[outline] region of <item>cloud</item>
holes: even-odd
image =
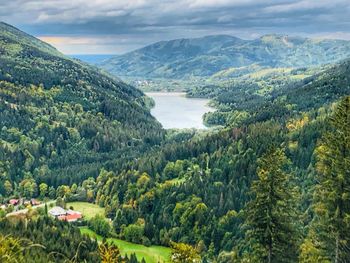
[[[120,35],[116,36],[106,35],[104,36],[42,36],[36,36],[41,40],[50,44],[56,47],[57,49],[66,54],[110,54],[123,53],[139,47],[143,45],[143,41],[142,38],[133,37]]]
[[[329,13],[330,9],[334,9],[338,10],[342,7],[345,6],[349,6],[349,1],[347,0],[335,0],[331,1],[327,0],[308,1],[304,0],[302,1],[296,1],[292,3],[275,5],[264,8],[264,12],[265,11],[272,13],[283,13],[288,12],[288,13],[301,11],[305,11],[323,9]]]
[[[160,40],[184,37],[196,37],[211,34],[232,34],[244,38],[270,33],[285,33],[297,35],[330,35],[333,31],[341,38],[350,32],[350,2],[345,0],[214,0],[74,0],[13,0],[9,1],[0,1],[0,19],[15,25],[28,32],[41,37],[49,36],[61,37],[64,41],[53,45],[59,45],[59,49],[73,53],[78,45],[81,52],[88,50],[95,46],[94,50],[108,48],[108,52],[121,52]],[[85,43],[79,43],[83,40],[89,41]]]

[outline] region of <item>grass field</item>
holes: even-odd
[[[67,203],[67,208],[71,207],[71,205],[74,209],[75,210],[80,212],[83,214],[84,218],[89,219],[93,217],[98,214],[104,215],[104,208],[99,207],[98,205],[86,202],[71,202]]]
[[[119,239],[113,238],[108,238],[107,240],[117,245],[120,250],[122,255],[126,254],[130,255],[131,253],[135,253],[139,261],[141,261],[143,257],[147,263],[163,263],[170,262],[171,250],[170,248],[159,246],[152,246],[148,247],[141,245],[128,242]],[[102,241],[102,237],[98,235],[94,232],[86,227],[80,228],[82,234],[86,234],[94,238],[96,237],[98,241]]]

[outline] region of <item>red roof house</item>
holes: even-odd
[[[82,218],[82,215],[79,213],[71,213],[73,214],[69,214],[58,216],[57,218],[62,221],[73,222],[77,221],[77,220]]]
[[[11,205],[17,205],[19,202],[19,200],[17,199],[10,199],[9,202]]]

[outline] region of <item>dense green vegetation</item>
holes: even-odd
[[[0,28],[0,136],[0,160],[1,182],[8,180],[13,186],[25,178],[28,182],[32,177],[37,182],[43,182],[56,187],[62,184],[80,183],[89,176],[97,176],[100,168],[111,164],[118,158],[132,159],[135,153],[141,152],[162,140],[163,134],[160,126],[150,114],[142,92],[100,72],[96,69],[64,56],[48,45],[8,25],[1,23]],[[0,186],[0,193],[5,194],[4,188]]]
[[[148,162],[143,165],[141,158],[137,169],[147,171],[143,173],[132,170],[118,174],[112,172],[102,171],[97,179],[96,203],[106,207],[106,215],[113,219],[114,228],[120,237],[135,242],[169,245],[171,241],[193,244],[205,259],[213,259],[219,254],[219,259],[236,260],[254,259],[258,262],[285,262],[295,262],[300,258],[301,262],[313,262],[307,260],[320,250],[330,261],[335,257],[330,252],[338,237],[323,232],[328,238],[316,236],[319,232],[312,227],[327,227],[329,223],[316,223],[319,217],[334,215],[338,217],[339,205],[347,198],[348,188],[342,181],[347,171],[345,163],[348,155],[349,97],[336,109],[333,119],[344,118],[337,121],[343,126],[332,126],[328,116],[334,109],[327,107],[306,113],[296,118],[288,118],[282,123],[271,120],[238,128],[232,128],[197,139],[193,138],[183,146],[179,143],[165,146],[153,156],[151,164],[148,154],[144,157]],[[338,189],[328,186],[328,179],[326,188],[316,185],[318,170],[314,153],[318,140],[328,132],[340,133],[334,146],[342,154],[336,162],[344,175],[339,178],[339,200],[333,200],[333,204],[314,205],[313,197],[314,189],[331,190],[330,196],[335,196],[333,190]],[[342,252],[346,254],[346,238],[339,236]],[[265,220],[260,211],[266,211],[266,207],[270,207],[271,215],[267,214]],[[325,205],[334,211],[325,214]],[[271,146],[282,148],[275,151],[269,150]],[[325,243],[325,248],[319,248],[320,241]],[[334,236],[333,243],[326,240]],[[267,230],[271,231],[270,237],[265,234]],[[174,162],[162,160],[181,159]],[[340,225],[344,227],[348,225],[341,221]],[[272,217],[273,227],[268,223]],[[331,167],[325,170],[335,172]],[[272,203],[263,203],[269,199]],[[291,254],[286,254],[286,247]],[[319,212],[316,205],[321,207]]]
[[[17,196],[57,199],[58,205],[69,206],[74,202],[90,202],[104,209],[104,216],[95,211],[86,210],[88,222],[82,232],[92,235],[94,231],[113,243],[99,243],[81,234],[74,226],[50,220],[43,216],[14,225],[5,219],[0,220],[2,236],[11,233],[14,237],[1,239],[6,246],[22,234],[33,243],[44,243],[49,251],[56,251],[71,259],[78,250],[77,245],[83,239],[90,245],[77,256],[99,261],[106,258],[120,260],[122,253],[131,253],[129,263],[141,260],[140,255],[150,262],[155,262],[147,253],[155,253],[168,258],[171,252],[173,262],[301,262],[346,262],[350,260],[348,235],[349,229],[350,155],[350,61],[346,60],[332,65],[296,69],[286,68],[269,69],[258,67],[260,71],[246,72],[235,80],[223,80],[222,75],[231,76],[232,71],[214,76],[222,81],[220,86],[201,86],[189,91],[189,95],[211,97],[219,111],[205,117],[210,124],[224,124],[223,128],[203,132],[187,131],[164,131],[149,113],[148,108],[151,103],[137,90],[79,62],[66,58],[50,47],[5,24],[1,24],[0,83],[0,144],[1,202]],[[39,260],[47,261],[49,256],[45,250],[36,248],[19,252],[20,256],[29,253]],[[73,208],[77,209],[82,203],[73,203]],[[55,248],[59,242],[64,242],[64,246]],[[271,44],[271,38],[261,38]],[[54,227],[62,231],[51,231]]]
[[[17,224],[5,219],[0,220],[0,232],[2,236],[11,235],[38,245],[27,249],[20,253],[25,260],[21,262],[31,262],[35,263],[44,262],[65,262],[68,260],[76,260],[73,262],[80,262],[84,261],[89,262],[96,262],[99,260],[98,247],[97,242],[87,237],[81,235],[78,228],[74,227],[62,222],[55,221],[46,217],[44,217],[37,220],[31,220],[27,223],[20,221]],[[10,260],[7,262],[15,262]]]
[[[208,77],[220,75],[234,77],[246,72],[256,71],[256,67],[302,67],[325,64],[349,57],[350,53],[350,42],[339,40],[318,40],[282,35],[266,35],[254,40],[243,40],[232,36],[224,35],[216,35],[199,38],[189,39],[179,39],[168,41],[162,41],[128,53],[110,58],[100,64],[100,66],[118,76],[142,77],[143,79],[158,78],[179,79],[197,77]]]
[[[284,70],[277,69],[263,73],[256,72],[252,74],[245,75],[220,85],[212,85],[194,88],[188,91],[189,96],[198,97],[206,97],[211,98],[218,109],[216,112],[206,114],[204,118],[206,123],[210,125],[222,124],[237,126],[258,121],[264,121],[273,118],[283,118],[287,115],[291,115],[300,114],[311,109],[316,109],[326,104],[336,100],[350,93],[349,80],[350,64],[350,60],[345,60],[334,65],[321,67],[304,69]]]

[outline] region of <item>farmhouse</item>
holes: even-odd
[[[82,218],[82,214],[80,212],[74,211],[70,210],[72,211],[67,212],[67,214],[65,215],[58,216],[58,219],[62,221],[73,222],[74,222]]]
[[[19,199],[10,199],[9,202],[9,204],[14,205],[18,205],[20,201]]]
[[[53,217],[57,218],[57,217],[62,215],[66,215],[66,210],[61,207],[57,206],[54,207],[48,211],[49,215],[51,215]]]
[[[82,214],[78,211],[70,210],[66,210],[61,207],[57,206],[55,207],[54,207],[48,211],[49,215],[50,215],[55,218],[56,218],[61,221],[74,222],[82,218]]]

